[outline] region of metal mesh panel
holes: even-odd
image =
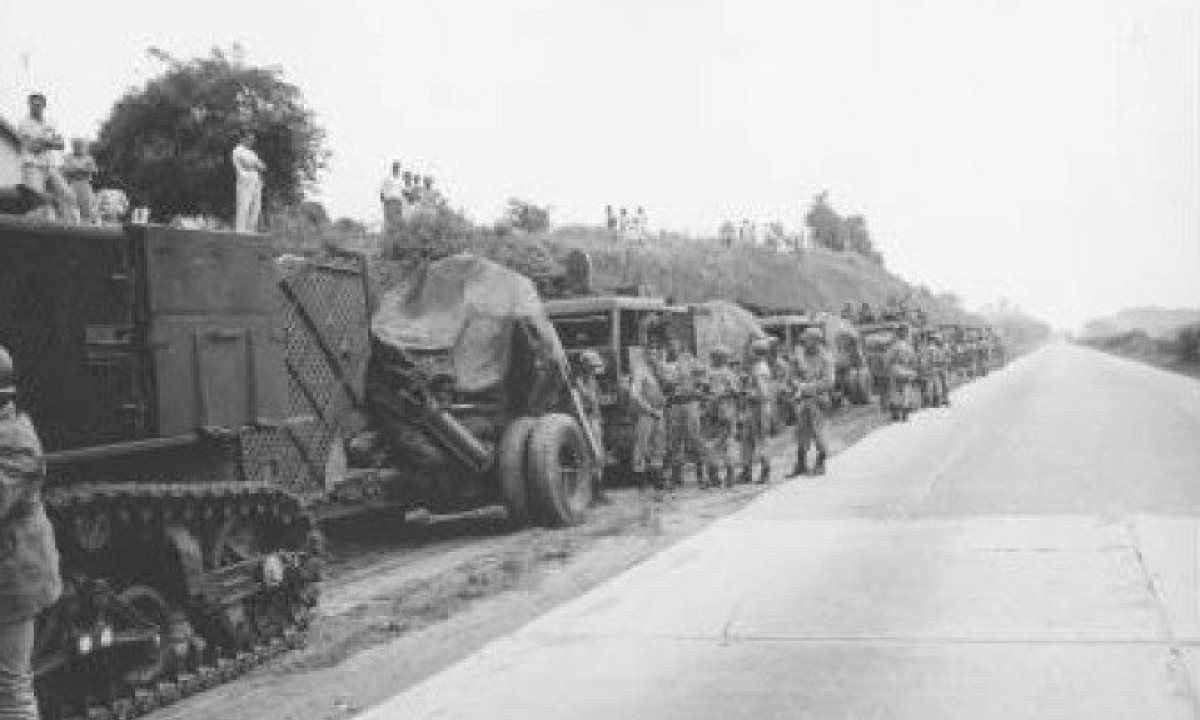
[[[289,376],[289,414],[292,420],[285,429],[249,439],[246,453],[248,473],[259,479],[275,473],[275,482],[308,497],[323,491],[325,464],[333,443],[341,441],[351,431],[344,425],[362,401],[365,370],[369,352],[368,317],[364,259],[357,256],[333,256],[307,264],[280,281],[284,300],[285,357]]]

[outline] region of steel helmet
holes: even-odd
[[[12,358],[10,354],[4,346],[0,345],[0,396],[13,395],[16,393],[16,373]]]
[[[603,370],[605,366],[604,360],[599,353],[593,350],[587,350],[580,354],[580,359],[583,365],[592,369],[598,372]]]

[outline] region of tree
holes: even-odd
[[[873,252],[873,246],[867,226],[866,218],[861,215],[849,215],[844,220],[843,224],[845,229],[847,249],[868,256]]]
[[[141,88],[131,90],[116,102],[100,131],[94,151],[101,169],[100,184],[124,189],[135,204],[149,206],[157,220],[180,214],[206,214],[229,218],[234,212],[234,173],[229,156],[241,133],[252,130],[256,135],[256,151],[266,164],[264,201],[267,211],[298,203],[326,165],[329,154],[324,145],[325,133],[306,104],[298,87],[285,81],[281,69],[246,64],[240,46],[228,52],[215,47],[209,56],[182,61],[152,47],[150,55],[166,64],[166,70]]]
[[[815,196],[805,218],[805,223],[810,229],[810,237],[815,244],[832,250],[840,251],[845,249],[845,235],[842,226],[842,218],[832,207],[828,201],[829,191],[825,190]]]
[[[549,229],[549,207],[541,207],[529,202],[515,198],[510,198],[505,214],[505,221],[513,228],[522,230],[528,233],[543,232]]]

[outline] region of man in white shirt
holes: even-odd
[[[257,232],[261,210],[261,201],[263,186],[262,173],[267,167],[254,151],[255,136],[253,132],[246,132],[230,154],[236,173],[236,202],[235,231],[240,232]]]
[[[78,213],[72,194],[59,168],[59,153],[64,147],[63,137],[45,121],[46,97],[40,93],[33,93],[28,96],[29,116],[18,125],[17,132],[21,145],[22,183],[30,189],[53,201],[60,219],[70,220],[77,217]]]

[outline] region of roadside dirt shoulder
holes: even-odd
[[[610,492],[611,503],[595,508],[587,523],[576,528],[508,531],[501,513],[479,513],[422,525],[376,517],[355,521],[329,533],[333,560],[323,590],[321,611],[309,633],[307,645],[233,682],[157,712],[154,720],[253,718],[257,720],[331,719],[348,717],[409,687],[556,606],[575,597],[745,505],[771,485],[740,485],[730,490],[700,491],[690,481],[684,489],[659,499],[631,488]],[[885,421],[877,406],[848,408],[831,420],[831,442],[834,453],[849,446]],[[793,444],[787,432],[771,443],[776,476],[790,468]]]

